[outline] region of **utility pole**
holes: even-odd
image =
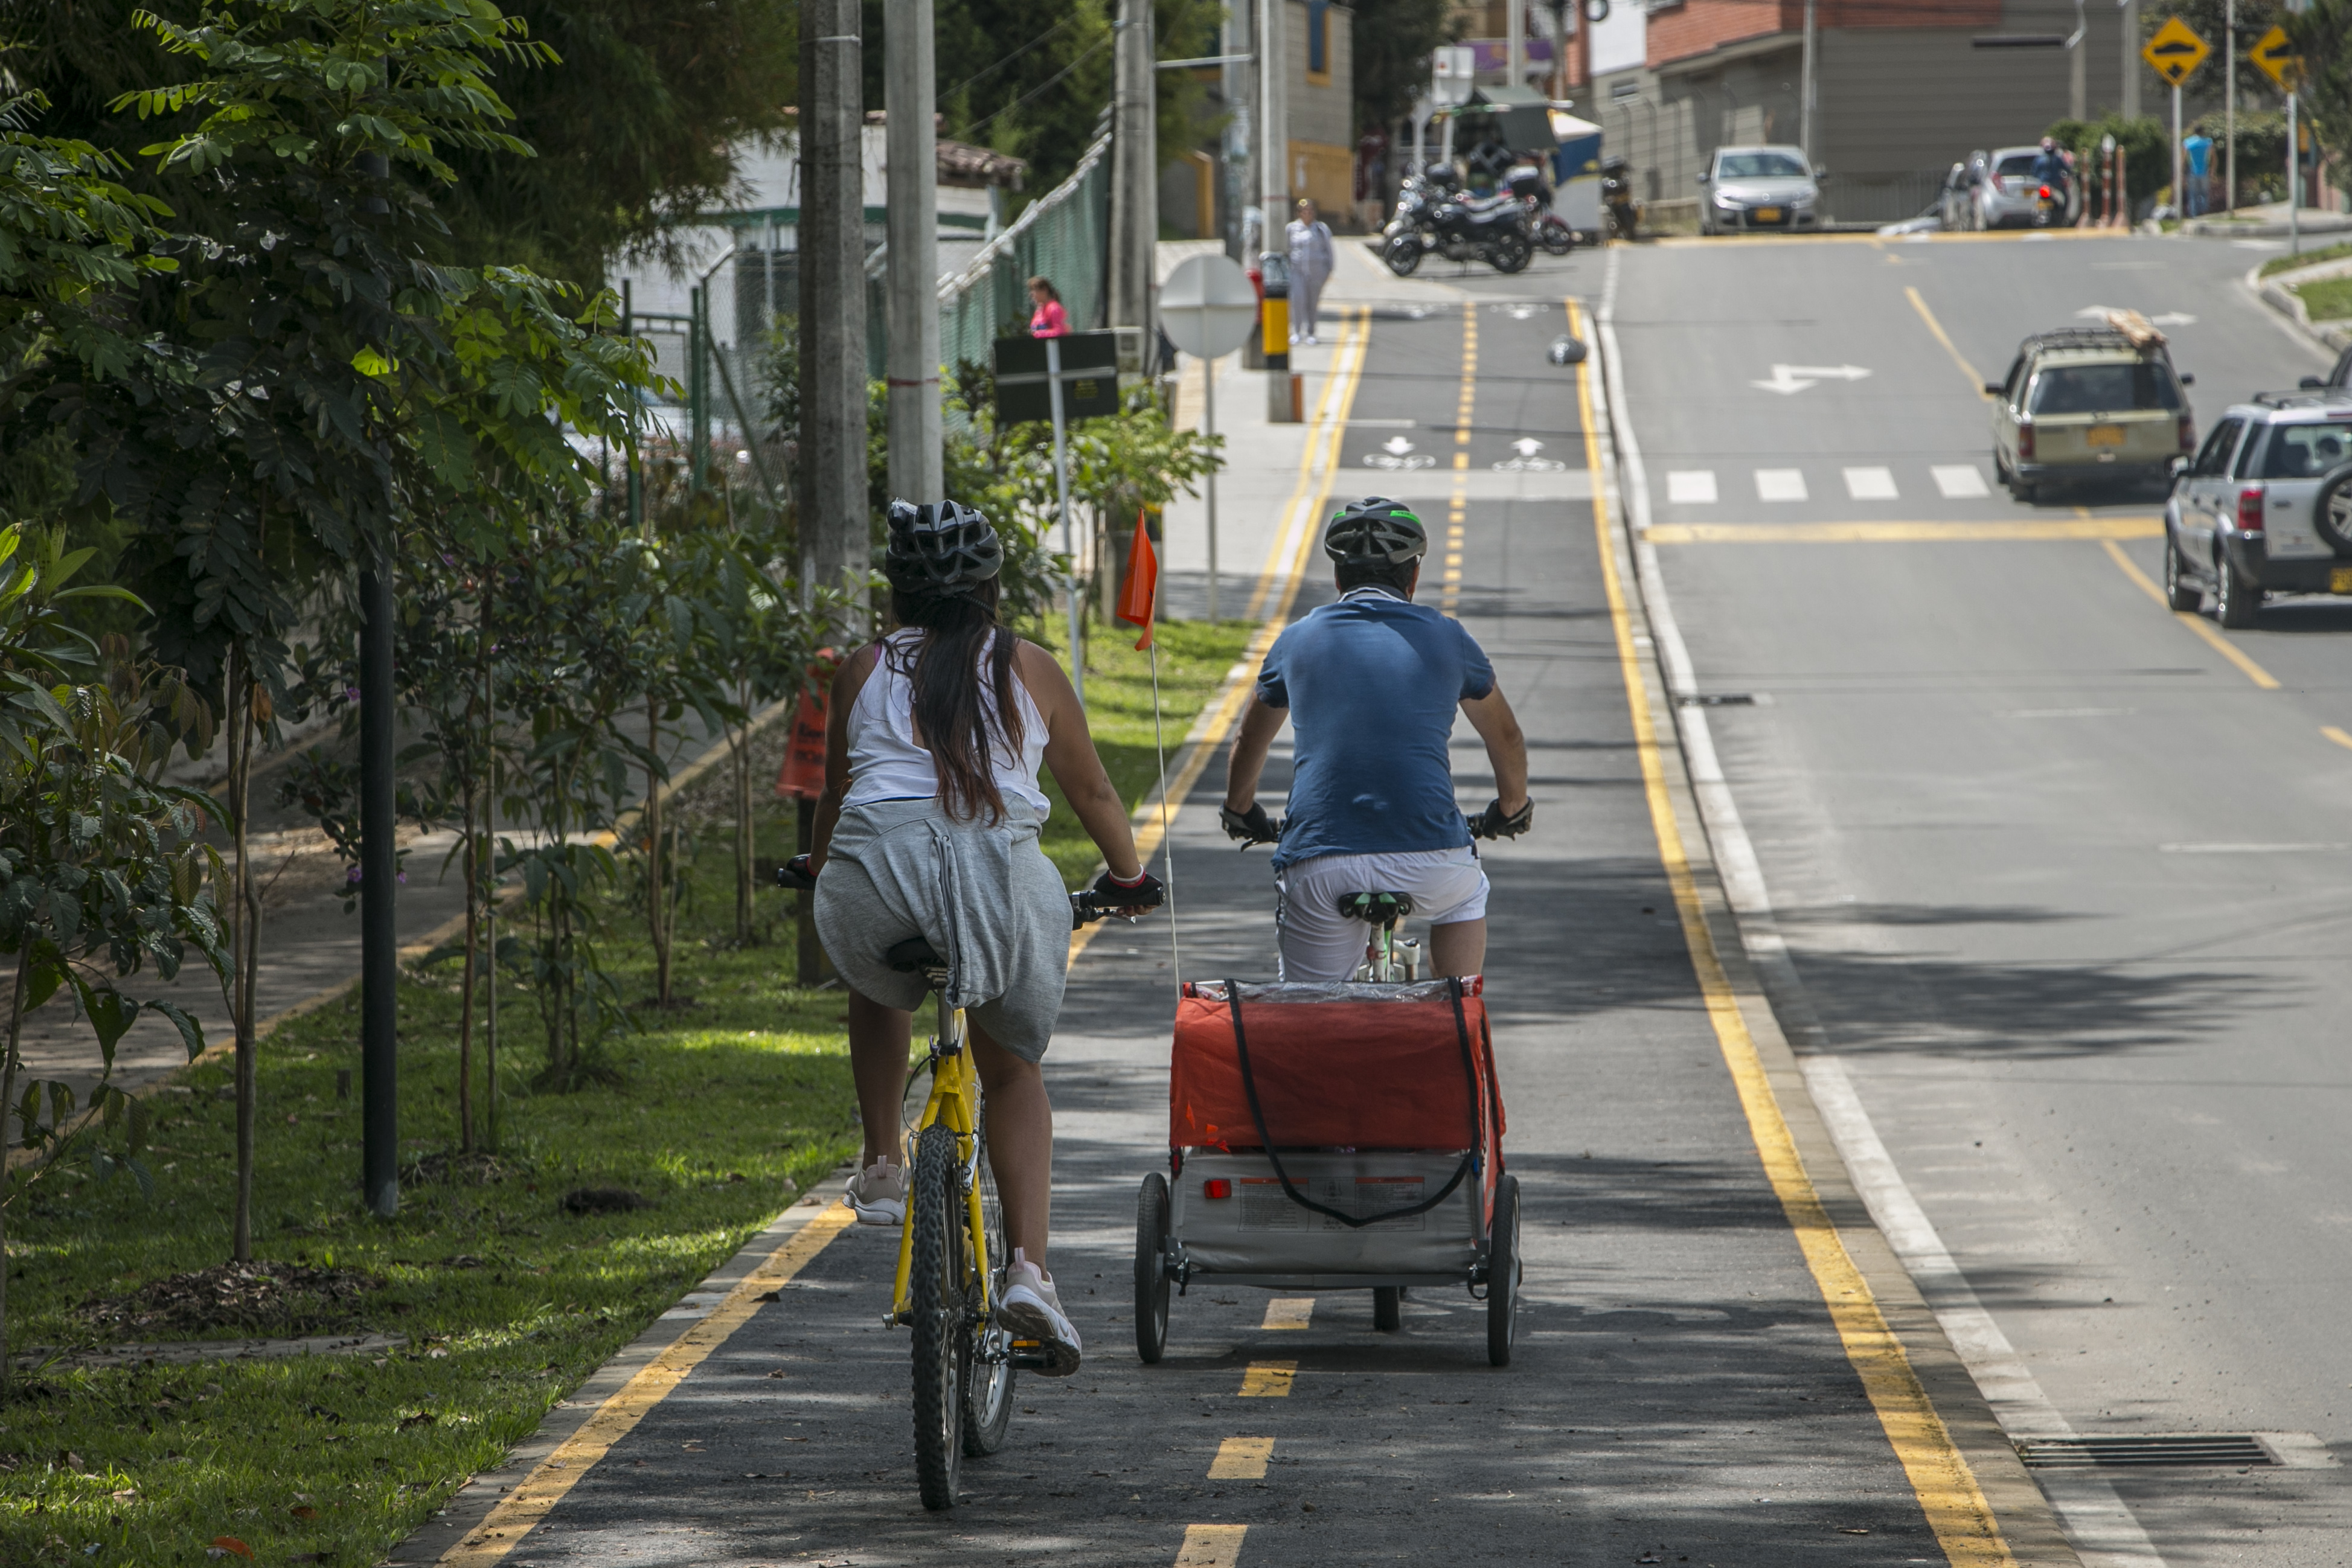
[[[940,499],[943,494],[937,237],[937,155],[933,104],[936,97],[933,0],[894,0],[885,23],[887,136],[888,480],[893,495],[919,504]]]
[[[2224,81],[2225,101],[2225,213],[2233,213],[2237,182],[2235,176],[2235,119],[2236,0],[2225,0],[2225,62]]]
[[[396,910],[394,673],[394,608],[387,563],[373,562],[358,575],[363,621],[360,635],[361,820],[362,1122],[362,1199],[380,1219],[396,1218],[399,1206],[397,1122],[397,1014],[398,946]]]
[[[2079,123],[2087,118],[2087,23],[2084,0],[2074,0],[2077,16],[2076,27],[2066,42],[2070,61],[2070,117]]]
[[[1521,89],[1526,86],[1526,37],[1525,0],[1506,0],[1507,26],[1507,81],[1511,88]]]
[[[1254,38],[1249,0],[1230,0],[1225,59],[1221,68],[1222,90],[1229,119],[1225,142],[1224,189],[1229,210],[1226,232],[1229,257],[1246,267],[1253,264],[1243,214],[1259,189],[1253,161],[1258,139],[1253,131],[1254,68],[1245,41]]]
[[[1258,20],[1259,149],[1260,192],[1265,230],[1261,246],[1267,251],[1276,250],[1289,216],[1290,160],[1286,110],[1286,0],[1255,0]],[[1285,346],[1266,344],[1265,352],[1279,353]]]
[[[1119,0],[1115,51],[1112,230],[1109,266],[1109,325],[1139,329],[1142,335],[1139,370],[1153,359],[1152,306],[1157,234],[1156,80],[1152,0]]]
[[[2137,119],[2140,113],[2140,72],[2143,68],[2139,52],[2141,45],[2138,5],[2140,0],[2117,0],[2122,15],[2122,68],[2121,113],[2126,120]]]
[[[1801,81],[1801,141],[1809,171],[1817,162],[1816,140],[1817,53],[1818,43],[1816,0],[1804,0]]]
[[[803,584],[862,591],[869,563],[866,473],[866,347],[861,137],[863,112],[860,0],[802,0],[800,78],[803,91],[799,152],[801,163],[799,373],[803,384],[799,525]],[[864,617],[854,609],[849,633],[862,633]]]

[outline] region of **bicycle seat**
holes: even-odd
[[[1337,909],[1344,917],[1361,920],[1377,926],[1390,926],[1413,914],[1414,904],[1412,895],[1400,892],[1360,892],[1342,895],[1337,902]]]
[[[947,968],[947,962],[923,936],[918,935],[893,946],[886,952],[886,961],[893,970],[910,973]]]

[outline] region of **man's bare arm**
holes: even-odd
[[[1272,742],[1286,718],[1286,709],[1269,707],[1254,691],[1229,757],[1225,808],[1237,813],[1246,812],[1255,800],[1257,787]]]
[[[1515,814],[1528,800],[1528,765],[1524,734],[1498,685],[1482,698],[1465,698],[1460,705],[1485,745],[1496,780],[1497,798],[1506,814]]]

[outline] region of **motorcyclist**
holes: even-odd
[[[2044,136],[2040,141],[2040,150],[2031,168],[2031,177],[2038,186],[2047,186],[2062,211],[2067,205],[2071,167],[2052,136]]]
[[[1286,629],[1267,654],[1230,758],[1223,824],[1243,841],[1276,841],[1276,828],[1255,794],[1267,753],[1286,716],[1295,723],[1293,779],[1275,857],[1281,977],[1293,982],[1347,980],[1364,948],[1362,927],[1338,912],[1339,897],[1365,890],[1406,892],[1430,922],[1433,971],[1439,976],[1474,975],[1484,967],[1487,883],[1454,793],[1448,747],[1457,706],[1485,743],[1497,792],[1479,819],[1482,833],[1513,837],[1531,825],[1526,741],[1483,651],[1458,621],[1412,601],[1428,540],[1418,518],[1402,503],[1376,496],[1345,505],[1329,521],[1323,542],[1341,596]]]

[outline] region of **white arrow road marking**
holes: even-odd
[[[1530,319],[1536,312],[1536,307],[1523,303],[1513,305],[1507,308],[1507,313],[1513,319],[1523,320]]]
[[[1436,459],[1433,455],[1415,453],[1413,443],[1402,435],[1393,435],[1382,444],[1382,452],[1366,454],[1363,459],[1364,465],[1385,470],[1413,470],[1435,466]]]
[[[2179,311],[2173,311],[2147,318],[2152,324],[2159,327],[2184,326],[2195,323],[2198,319],[2194,315]],[[2104,321],[2113,313],[2124,308],[2095,305],[2084,308],[2074,314],[2078,318]]]
[[[1754,387],[1788,395],[1808,389],[1822,380],[1859,381],[1874,373],[1869,369],[1847,364],[1835,367],[1797,366],[1777,363],[1772,366],[1772,379],[1750,382]]]
[[[1542,449],[1545,443],[1530,436],[1523,436],[1511,444],[1513,448],[1522,457],[1532,457]]]
[[[1538,456],[1545,443],[1530,436],[1522,436],[1511,444],[1517,456],[1494,463],[1491,467],[1499,472],[1563,472],[1567,466],[1564,462]]]
[[[1413,450],[1414,444],[1408,439],[1400,435],[1391,437],[1383,444],[1383,448],[1392,455],[1401,456]]]

